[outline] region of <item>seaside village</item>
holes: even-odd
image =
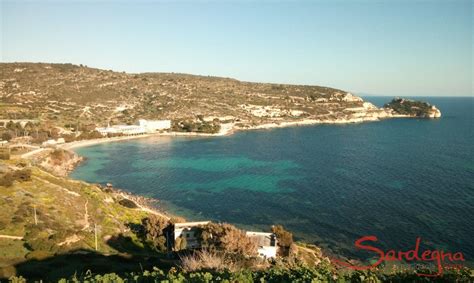
[[[150,120],[140,119],[136,125],[107,125],[107,127],[97,127],[90,129],[96,131],[100,133],[103,137],[120,135],[121,136],[130,136],[148,134],[153,133],[158,131],[169,130],[171,127],[171,120]],[[65,138],[60,137],[56,139],[48,139],[41,143],[41,147],[54,147],[66,143]],[[33,123],[38,122],[33,120],[6,120],[2,122],[3,126],[0,124],[0,128],[5,128],[8,122],[13,123],[17,123],[24,127],[29,122]],[[7,147],[10,143],[6,140],[0,139],[0,147]],[[20,144],[24,144],[24,142],[20,141]]]
[[[105,137],[109,135],[122,135],[126,136],[141,135],[145,134],[152,133],[163,130],[167,130],[171,128],[171,120],[149,120],[141,119],[138,121],[138,125],[109,125],[106,127],[96,127],[95,130]],[[43,142],[42,146],[44,147],[53,146],[65,143],[64,138],[59,138],[55,140],[53,138]]]

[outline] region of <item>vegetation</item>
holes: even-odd
[[[0,147],[0,160],[9,160],[10,158],[10,151],[9,147]]]
[[[214,251],[206,250],[202,250],[193,254],[189,254],[181,257],[181,266],[183,270],[189,272],[193,271],[206,270],[212,270],[219,271],[232,270],[233,262],[225,258],[224,254]]]
[[[142,220],[143,232],[142,237],[151,247],[157,251],[166,252],[168,248],[166,235],[170,234],[171,224],[169,221],[161,217],[155,215],[151,215]]]
[[[109,124],[127,124],[136,123],[138,119],[169,119],[173,121],[175,131],[213,133],[219,132],[220,124],[227,122],[235,122],[244,127],[272,122],[292,121],[300,117],[329,120],[351,116],[343,110],[349,108],[362,107],[363,100],[346,100],[347,92],[327,87],[240,82],[234,79],[181,74],[159,73],[130,74],[66,64],[20,63],[0,63],[0,123],[6,138],[14,138],[22,136],[30,136],[38,143],[60,135],[66,139],[77,138],[77,133],[86,132],[80,139],[93,137],[95,127]],[[31,124],[23,128],[8,120],[22,120]]]
[[[183,121],[175,122],[173,123],[172,128],[173,131],[182,132],[193,132],[208,133],[215,134],[213,133],[218,133],[220,129],[220,125],[219,121],[215,121],[209,122],[201,120],[197,121],[185,120],[187,121]]]
[[[62,273],[53,269],[60,265],[67,273],[60,276],[68,276],[76,271],[91,269],[96,272],[113,272],[114,268],[102,268],[107,262],[116,262],[117,266],[125,270],[134,271],[139,261],[145,267],[151,268],[153,265],[143,258],[153,259],[155,265],[160,261],[155,258],[161,256],[149,248],[128,228],[133,225],[141,225],[141,220],[149,214],[139,209],[130,209],[118,203],[114,192],[105,192],[98,186],[54,176],[36,167],[17,160],[0,161],[0,235],[19,237],[18,239],[0,239],[0,279],[18,274],[32,278],[47,279]],[[118,257],[119,254],[135,254],[134,260]],[[94,234],[95,228],[98,234],[97,251],[95,244]],[[102,253],[110,255],[106,261]]]
[[[432,107],[429,103],[400,98],[395,98],[390,102],[384,105],[384,108],[388,108],[393,110],[397,114],[414,116],[419,117],[424,117],[429,115],[433,111]]]
[[[272,226],[272,231],[276,236],[278,240],[277,245],[278,243],[279,249],[279,253],[284,256],[288,256],[290,252],[290,247],[292,246],[293,242],[293,234],[283,228],[283,226],[279,225],[274,225],[276,226]]]
[[[8,187],[12,186],[14,181],[24,182],[32,180],[31,179],[31,169],[29,168],[21,168],[23,169],[11,170],[13,169],[9,169],[5,170],[2,174],[0,171],[0,186]]]
[[[200,228],[197,235],[202,247],[206,249],[213,249],[225,252],[226,253],[247,256],[254,256],[257,252],[257,245],[250,238],[246,236],[245,232],[232,225],[224,223],[225,224],[209,223]]]
[[[346,274],[338,271],[326,264],[316,267],[309,267],[302,265],[297,265],[292,267],[277,265],[270,268],[257,270],[245,269],[234,271],[226,269],[207,268],[207,269],[189,271],[172,268],[167,271],[156,268],[150,271],[146,271],[122,274],[112,273],[100,275],[89,272],[81,274],[76,274],[68,278],[64,278],[58,281],[62,283],[69,282],[173,282],[175,283],[184,282],[291,282],[364,282],[368,283],[389,282],[471,282],[474,278],[471,270],[466,268],[460,269],[451,269],[447,271],[442,275],[438,277],[420,277],[413,271],[394,271],[390,273],[384,273],[377,270],[361,271]],[[25,282],[25,279],[20,277],[12,277],[9,282]],[[220,262],[216,262],[217,266],[221,266]]]

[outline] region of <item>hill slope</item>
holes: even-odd
[[[217,118],[221,122],[236,122],[238,127],[246,127],[270,123],[308,119],[317,119],[323,121],[341,121],[353,119],[367,119],[372,120],[378,117],[385,117],[387,113],[342,90],[324,87],[241,82],[233,79],[180,74],[158,73],[128,74],[67,64],[21,63],[0,63],[0,71],[0,119],[38,119],[50,121],[58,127],[66,124],[89,123],[104,125],[108,123],[134,123],[138,118],[159,119],[170,119],[175,122],[198,119],[211,121]]]
[[[130,229],[133,224],[140,224],[143,218],[149,216],[151,212],[139,208],[129,208],[120,204],[127,196],[109,189],[86,183],[55,176],[35,166],[26,166],[31,172],[29,179],[14,181],[11,186],[0,186],[0,255],[0,278],[7,277],[16,273],[27,274],[34,277],[34,271],[46,276],[48,267],[54,267],[53,263],[44,263],[41,270],[35,270],[30,264],[37,265],[51,258],[62,255],[64,259],[63,265],[66,269],[69,260],[74,259],[76,254],[91,257],[87,262],[70,264],[80,271],[85,263],[96,268],[100,265],[95,260],[106,262],[121,254],[133,254],[137,256],[159,256],[155,253],[151,253]],[[7,171],[21,171],[27,162],[15,160],[0,162],[0,173]],[[102,255],[98,259],[93,256],[95,249],[95,231],[97,231],[97,255]],[[140,260],[135,259],[134,268]],[[4,179],[4,174],[0,174],[0,178]],[[121,262],[127,262],[125,257]],[[72,270],[65,275],[71,275]]]

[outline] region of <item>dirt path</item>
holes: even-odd
[[[10,239],[17,240],[22,240],[23,238],[24,237],[16,236],[4,235],[0,235],[0,238]]]
[[[45,179],[44,179],[34,176],[33,178],[38,181],[43,182],[51,186],[60,190],[62,190],[69,194],[73,195],[77,197],[81,195],[80,194],[76,192],[72,191],[60,186],[49,181]]]
[[[36,149],[32,151],[25,153],[20,156],[20,158],[26,159],[30,158],[35,155],[47,150],[49,149],[43,148],[38,148],[40,149]]]
[[[88,207],[87,207],[89,200],[86,200],[85,206],[83,207],[85,207],[84,220],[84,226],[82,230],[87,230],[90,226],[88,210]]]

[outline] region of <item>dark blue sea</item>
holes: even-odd
[[[317,244],[329,253],[355,256],[354,241],[364,235],[375,235],[380,240],[374,245],[384,249],[407,250],[413,248],[417,237],[422,237],[422,249],[440,249],[453,252],[462,251],[469,262],[474,260],[474,98],[419,98],[439,106],[444,116],[440,119],[396,119],[348,125],[323,125],[240,132],[228,137],[196,138],[151,138],[97,145],[78,149],[79,154],[88,159],[70,175],[74,178],[99,183],[109,182],[130,192],[159,199],[162,207],[191,220],[208,219],[236,224],[241,227],[268,231],[273,224],[281,224],[293,232],[297,239]],[[365,97],[378,106],[391,99],[386,97]]]

